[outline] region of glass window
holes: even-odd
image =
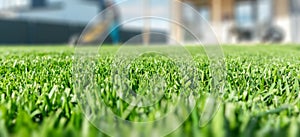
[[[32,0],[32,4],[31,2],[32,8],[41,7],[47,6],[46,5],[46,0]]]
[[[272,12],[272,0],[259,0],[258,3],[258,21],[261,22],[266,22],[272,20],[273,13]]]
[[[300,0],[291,0],[291,8],[292,14],[296,15],[300,15]]]
[[[208,7],[202,7],[199,9],[199,13],[206,21],[210,21],[210,11]]]
[[[240,27],[252,27],[250,26],[254,25],[253,14],[254,14],[252,6],[251,1],[241,1],[236,4],[235,11],[235,16],[237,24]]]

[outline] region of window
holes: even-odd
[[[32,9],[33,8],[45,7],[47,3],[46,4],[46,0],[32,0],[31,5]]]
[[[300,1],[298,0],[291,0],[291,11],[293,15],[300,15]]]
[[[241,1],[237,3],[235,9],[235,16],[237,24],[240,27],[250,27],[254,25],[254,14],[252,6],[252,2],[250,1]]]
[[[272,0],[259,0],[258,3],[258,22],[262,23],[271,21],[272,19],[273,14],[272,5],[273,5]]]
[[[210,15],[211,17],[210,13],[210,9],[207,7],[202,7],[199,9],[199,13],[206,21],[210,21]]]

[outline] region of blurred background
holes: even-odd
[[[142,43],[147,44],[151,43],[172,44],[174,40],[178,43],[196,43],[188,32],[180,26],[158,18],[154,19],[134,20],[135,17],[150,16],[155,16],[172,20],[175,20],[184,26],[191,29],[195,28],[202,36],[206,35],[208,24],[209,23],[214,31],[218,40],[223,44],[254,43],[300,43],[300,0],[180,0],[181,2],[174,0],[128,0],[125,2],[121,0],[21,0],[0,0],[0,44],[75,44],[79,38],[86,25],[92,20],[95,27],[91,27],[82,37],[87,43],[91,43],[100,37],[104,37],[107,44],[118,44],[123,43],[140,34],[147,34],[133,41],[137,43]],[[93,18],[101,12],[101,17]],[[106,32],[109,32],[109,36],[102,35]],[[180,5],[182,1],[185,5]],[[202,18],[197,15],[200,14]]]

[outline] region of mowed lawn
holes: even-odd
[[[203,103],[210,92],[210,83],[212,78],[209,73],[209,68],[210,62],[204,52],[203,48],[196,46],[187,46],[185,47],[190,53],[197,68],[199,78],[198,82],[197,101],[196,107],[186,121],[175,131],[167,136],[184,136],[241,137],[239,136],[248,137],[258,136],[265,137],[296,137],[300,136],[300,58],[300,46],[294,45],[278,45],[232,46],[228,45],[223,47],[226,71],[226,77],[224,83],[224,95],[220,98],[222,102],[219,109],[214,117],[209,123],[204,126],[199,126],[199,122],[201,114]],[[74,48],[66,46],[53,46],[49,45],[41,46],[25,46],[4,46],[0,47],[0,137],[4,136],[25,137],[34,136],[38,137],[43,136],[106,136],[85,119],[74,90],[74,79],[72,66],[74,62],[74,56],[75,52]],[[167,71],[171,69],[168,61],[160,57],[152,56],[149,58],[134,64],[141,72],[130,72],[133,78],[133,85],[143,84],[143,80],[136,83],[135,79],[141,78],[140,75],[145,73],[141,71],[156,71],[149,64],[156,62],[162,63],[159,69],[174,78],[177,74]],[[100,50],[99,63],[94,65],[102,77],[109,77],[111,62],[120,47],[116,46],[105,46]],[[161,106],[157,105],[150,112],[146,109],[133,109],[131,113],[126,119],[132,121],[137,120],[140,113],[145,114],[145,118],[152,118],[159,111]],[[120,99],[113,94],[108,93],[102,96],[107,96],[108,105],[118,115],[122,115],[122,109],[129,105],[115,105]],[[182,85],[176,85],[176,83],[169,79],[170,88],[176,86],[180,89]],[[98,84],[106,84],[104,79],[98,79]],[[172,102],[171,97],[165,97],[165,100]]]

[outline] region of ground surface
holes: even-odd
[[[300,92],[299,88],[300,70],[300,46],[288,45],[281,46],[277,45],[268,45],[260,46],[223,46],[226,63],[226,72],[225,93],[222,98],[223,102],[215,117],[210,123],[203,127],[198,126],[203,98],[197,100],[196,107],[183,125],[169,136],[244,136],[248,137],[257,136],[276,136],[280,137],[284,136],[293,137],[300,136],[300,104],[299,100]],[[34,136],[105,136],[85,119],[79,106],[74,92],[72,74],[72,65],[74,57],[74,48],[63,46],[37,46],[39,47],[15,46],[11,47],[3,46],[0,51],[0,136],[15,136],[19,137]],[[209,75],[209,61],[200,47],[186,47],[192,55],[198,69],[199,75],[199,96],[204,97],[208,94],[211,78]],[[101,77],[105,77],[110,67],[111,60],[119,47],[107,47],[101,48],[100,64],[94,66],[98,71]],[[170,88],[175,86],[179,87],[183,86],[172,81],[176,74],[169,71],[163,71],[171,69],[168,61],[154,56],[149,60],[143,61],[136,63],[138,70],[146,70],[152,72],[151,68],[143,63],[147,63],[160,62],[162,66],[166,65],[161,72],[170,72]],[[123,112],[121,108],[129,106],[121,103],[117,108],[114,102],[119,102],[119,98],[109,92],[104,95],[108,97],[108,106],[111,106],[115,112],[122,116]],[[151,119],[162,106],[156,105],[151,112],[147,112],[145,117]],[[132,113],[125,119],[132,120],[139,120],[136,117],[141,110],[132,110]],[[140,71],[136,72],[131,72],[133,79],[139,79],[139,74],[145,74]],[[100,84],[106,82],[102,79],[98,79]],[[171,98],[165,97],[166,101]]]

